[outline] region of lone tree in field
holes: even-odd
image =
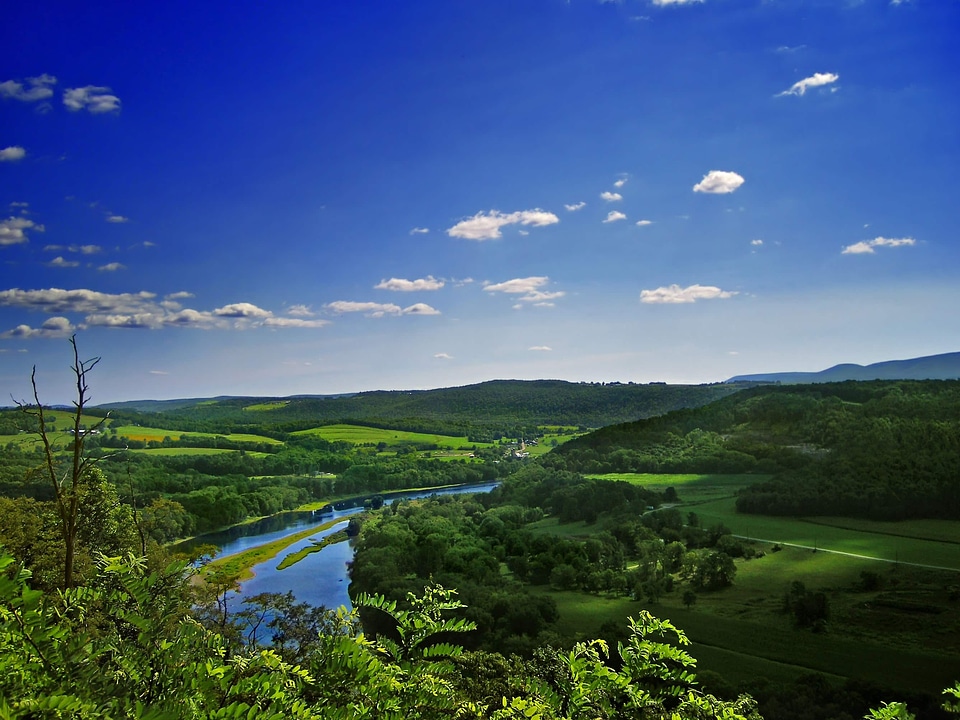
[[[32,369],[31,376],[34,404],[23,402],[16,403],[22,412],[35,418],[44,451],[43,473],[47,476],[54,492],[55,506],[60,523],[64,547],[63,588],[73,587],[79,517],[84,482],[88,480],[96,460],[84,454],[85,436],[103,426],[106,416],[89,429],[82,428],[83,411],[90,398],[87,377],[90,372],[100,361],[100,356],[81,361],[75,335],[70,338],[74,359],[71,369],[76,382],[76,398],[73,402],[74,410],[72,414],[72,440],[68,458],[58,457],[57,449],[51,441],[48,425],[52,424],[39,398],[36,375],[36,365]]]

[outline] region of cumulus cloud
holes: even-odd
[[[129,222],[129,218],[121,215],[113,214],[108,214],[106,218],[107,222],[111,223],[120,224]]]
[[[0,337],[8,339],[13,338],[58,337],[63,337],[67,336],[76,330],[76,329],[67,317],[50,317],[38,328],[33,328],[27,325],[22,324],[10,330],[0,334]]]
[[[368,314],[373,317],[381,317],[385,315],[397,315],[401,314],[402,310],[398,305],[390,303],[363,302],[347,301],[334,301],[324,306],[331,311],[338,314],[359,312]]]
[[[218,317],[249,319],[260,319],[272,317],[272,313],[253,304],[245,302],[240,302],[226,305],[213,311],[213,314]]]
[[[735,172],[725,171],[713,170],[706,174],[700,182],[693,186],[693,191],[714,194],[723,194],[732,193],[742,185],[745,181],[743,177]]]
[[[877,247],[895,247],[912,246],[916,244],[915,238],[890,238],[879,237],[868,241],[861,241],[845,247],[842,251],[842,254],[874,254]]]
[[[10,80],[0,83],[0,97],[14,99],[26,102],[34,102],[50,98],[53,94],[52,85],[56,84],[57,80],[54,76],[44,74],[39,76],[26,79],[26,86],[18,80]]]
[[[717,287],[711,286],[704,286],[697,284],[682,288],[677,283],[669,286],[656,288],[652,290],[641,290],[641,303],[658,304],[670,304],[693,303],[698,300],[719,299],[727,299],[733,297],[737,292],[724,291]]]
[[[424,303],[417,303],[404,308],[402,312],[405,315],[441,315],[440,311]]]
[[[71,268],[79,266],[79,261],[69,261],[61,256],[57,256],[52,260],[45,264],[50,267]]]
[[[249,329],[259,327],[321,327],[329,321],[277,317],[270,311],[246,302],[231,303],[210,312],[181,307],[173,298],[185,299],[193,295],[183,292],[170,294],[162,301],[158,302],[155,294],[150,292],[111,294],[86,289],[68,290],[53,288],[41,290],[15,289],[0,291],[0,305],[56,314],[83,314],[83,326],[159,329],[165,327],[184,327],[204,329]]]
[[[501,227],[517,224],[525,226],[541,227],[558,223],[559,219],[555,214],[539,209],[519,211],[508,213],[492,210],[486,213],[480,212],[473,216],[459,222],[446,231],[449,236],[478,241],[502,238]]]
[[[646,219],[643,219],[636,222],[636,225],[641,227],[648,226],[652,224],[654,222]]]
[[[120,99],[112,94],[110,87],[90,86],[76,88],[68,88],[63,95],[63,103],[71,112],[86,110],[93,114],[103,114],[113,112],[119,112],[121,105]]]
[[[564,206],[567,211],[572,212],[578,211],[585,207],[587,203],[581,200],[580,202],[572,204],[565,204]]]
[[[601,199],[608,202],[613,202],[620,201],[624,198],[620,193],[605,191],[600,194]]]
[[[421,234],[425,234],[429,233],[429,229],[422,227],[415,227],[410,230],[410,235]]]
[[[816,73],[793,84],[788,90],[778,93],[777,97],[788,95],[803,96],[809,88],[813,88],[820,87],[834,83],[839,79],[839,75],[834,73]]]
[[[13,162],[21,160],[26,156],[26,152],[24,148],[20,146],[10,146],[0,150],[0,162]]]
[[[751,241],[751,245],[754,246],[762,246],[765,242],[761,239],[755,239]]]
[[[411,280],[396,278],[392,278],[388,280],[382,280],[374,289],[388,290],[401,292],[428,291],[438,290],[444,287],[445,281],[436,279],[431,276],[424,278]]]
[[[626,219],[627,217],[624,213],[617,211],[610,211],[607,216],[602,222],[605,223],[610,223]]]
[[[448,360],[454,359],[452,355],[444,352],[439,353],[435,353],[433,357],[437,359]]]
[[[0,220],[0,246],[5,246],[26,243],[29,241],[26,232],[28,230],[39,232],[44,232],[44,226],[35,223],[31,220],[21,217],[10,217],[5,220]]]
[[[314,313],[307,305],[301,304],[296,304],[287,308],[286,313],[291,316],[298,317],[310,317],[314,315]]]
[[[186,291],[177,291],[179,292],[170,293],[164,296],[164,300],[176,300],[187,299],[195,297],[193,293]]]
[[[126,266],[118,262],[112,262],[98,267],[98,271],[105,272],[115,272],[121,270],[126,269]]]
[[[628,178],[621,178],[619,179],[613,183],[615,188],[621,188],[628,182]]]
[[[565,291],[548,291],[541,289],[549,284],[549,278],[545,276],[534,276],[525,278],[516,278],[501,283],[485,285],[484,291],[491,292],[497,292],[512,295],[521,295],[518,300],[522,302],[533,303],[540,306],[553,306],[550,301],[565,296]]]
[[[528,348],[529,351],[548,352],[552,351],[551,347],[543,345],[538,346],[532,346]]]

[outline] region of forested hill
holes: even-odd
[[[690,409],[636,422],[607,427],[564,444],[546,458],[554,467],[590,473],[627,472],[761,473],[774,475],[771,481],[752,486],[739,497],[738,510],[783,515],[841,515],[888,519],[912,517],[960,518],[960,381],[925,381],[881,381],[751,388],[698,409]]]
[[[168,405],[146,405],[152,412],[132,410],[129,403],[99,406],[100,410],[111,410],[112,417],[185,430],[226,432],[252,426],[275,431],[288,432],[327,423],[349,422],[415,430],[425,430],[471,434],[474,430],[555,425],[597,427],[658,415],[681,408],[700,406],[750,386],[738,383],[699,385],[573,383],[555,380],[526,381],[498,380],[468,386],[422,391],[375,391],[346,396],[271,398],[222,398],[192,401],[173,401]]]

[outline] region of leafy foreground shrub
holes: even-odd
[[[551,656],[552,672],[521,674],[505,680],[508,691],[498,702],[479,701],[464,694],[453,660],[463,653],[451,639],[473,629],[472,623],[447,616],[462,607],[449,589],[429,586],[422,597],[410,596],[407,610],[376,596],[357,598],[360,611],[383,613],[393,621],[393,632],[372,639],[357,631],[357,611],[342,610],[301,666],[290,664],[272,649],[250,647],[238,650],[190,616],[189,570],[177,563],[160,572],[148,572],[141,558],[100,558],[98,576],[90,585],[47,595],[28,587],[29,574],[0,549],[0,719],[71,718],[75,719],[142,718],[150,720],[208,718],[285,719],[372,718],[510,718],[575,719],[636,718],[759,719],[753,700],[746,696],[726,703],[694,688],[694,661],[681,647],[689,642],[679,629],[646,613],[630,621],[630,638],[617,646],[623,667],[617,672],[606,664],[608,646],[601,640],[578,644],[571,652]],[[891,704],[871,712],[874,720],[911,717],[903,705]],[[949,691],[949,710],[960,710],[960,684]]]

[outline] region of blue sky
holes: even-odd
[[[960,350],[960,248],[956,238],[960,158],[960,3],[955,0],[522,0],[308,3],[52,3],[41,0],[8,7],[0,64],[0,388],[17,399],[27,396],[30,369],[35,364],[45,401],[69,400],[69,336],[76,332],[82,355],[104,358],[91,379],[94,401],[220,395],[278,395],[443,387],[498,378],[710,382],[747,372],[818,370],[840,362],[866,363]]]

